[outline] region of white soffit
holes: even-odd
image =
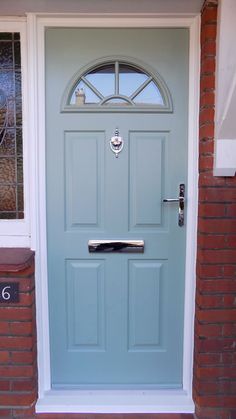
[[[235,50],[236,28],[235,22],[236,16],[236,0],[221,0],[218,11],[217,49],[216,89],[216,103],[215,134],[216,143],[215,152],[215,163],[214,174],[217,176],[234,176],[236,171],[236,82],[236,57]]]
[[[170,14],[187,13],[196,14],[200,13],[204,0],[0,0],[0,15],[24,15],[25,13],[36,12],[69,13],[73,12],[80,13],[163,13],[172,13]]]

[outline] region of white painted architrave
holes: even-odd
[[[0,32],[19,32],[21,41],[21,54],[22,88],[22,106],[23,128],[23,156],[24,188],[24,211],[25,219],[8,220],[0,220],[0,247],[30,247],[30,212],[29,189],[30,179],[29,172],[30,168],[28,132],[27,116],[28,114],[28,86],[27,81],[28,77],[27,72],[28,69],[27,64],[27,43],[26,22],[26,18],[12,17],[0,17]]]
[[[196,240],[198,189],[198,124],[200,41],[199,36],[200,20],[199,16],[188,15],[172,16],[127,14],[119,15],[62,15],[30,14],[26,17],[28,22],[29,80],[31,92],[29,116],[31,139],[34,139],[32,154],[36,156],[34,172],[30,172],[33,178],[35,195],[34,201],[38,203],[35,208],[33,224],[35,228],[32,232],[32,245],[36,252],[36,284],[37,306],[38,355],[39,385],[39,399],[36,406],[37,412],[70,412],[78,413],[82,412],[113,413],[160,413],[165,412],[186,413],[195,411],[192,399],[193,341],[194,319]],[[52,390],[50,372],[50,353],[47,280],[46,206],[45,169],[45,67],[44,36],[46,27],[166,27],[184,27],[189,28],[190,36],[189,81],[189,113],[188,128],[189,138],[188,161],[187,224],[186,278],[185,297],[184,341],[183,390],[135,391],[120,391],[112,390],[90,391]]]
[[[214,168],[214,172],[213,172],[215,176],[228,176],[232,177],[235,176],[236,172],[236,138],[234,139],[217,139],[219,138],[215,139],[215,151]]]
[[[218,22],[217,31],[217,42],[216,83],[215,118],[215,141],[214,170],[213,172],[215,176],[235,176],[236,170],[236,135],[235,120],[236,98],[236,68],[235,43],[236,29],[235,22],[236,4],[235,0],[227,0],[219,2],[217,21]]]

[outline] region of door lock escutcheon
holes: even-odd
[[[177,198],[169,198],[163,199],[163,203],[173,203],[177,202],[179,204],[178,207],[178,224],[181,228],[184,224],[184,216],[185,198],[185,184],[180,184],[179,187],[179,197]]]

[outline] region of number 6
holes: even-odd
[[[11,297],[10,293],[8,293],[10,292],[6,290],[12,288],[9,286],[5,286],[2,290],[1,294],[3,299],[5,300],[9,300]]]

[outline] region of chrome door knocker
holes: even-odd
[[[115,134],[112,138],[111,136],[110,145],[111,151],[115,153],[116,158],[118,158],[119,153],[122,151],[124,144],[123,138],[119,135],[119,129],[117,128],[116,127]]]

